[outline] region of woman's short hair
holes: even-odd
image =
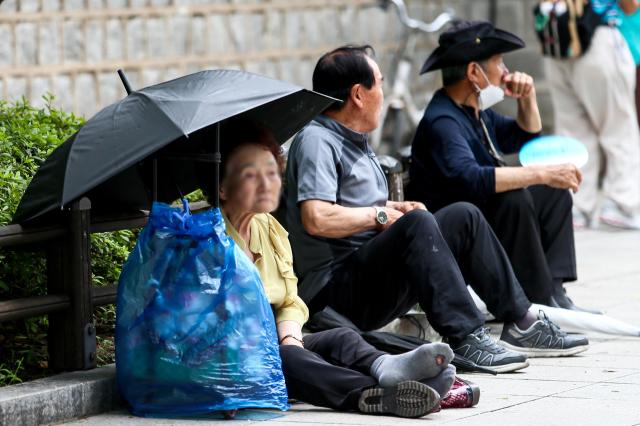
[[[221,160],[219,174],[221,183],[225,178],[227,171],[229,159],[242,147],[249,145],[256,145],[272,153],[277,163],[279,172],[282,174],[284,170],[285,158],[281,147],[270,130],[254,121],[246,119],[232,118],[224,122],[221,127],[221,139],[220,146]],[[215,193],[216,188],[213,187],[214,181],[214,169],[212,163],[197,163],[197,173],[201,188],[211,204],[211,198]]]
[[[374,86],[375,80],[374,72],[366,58],[375,58],[375,50],[369,45],[356,46],[346,45],[325,54],[318,60],[313,73],[313,90],[338,99],[343,103],[333,103],[327,110],[340,110],[348,98],[352,87],[356,84],[361,84],[369,89]]]

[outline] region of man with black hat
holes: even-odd
[[[497,29],[491,23],[462,21],[440,36],[439,46],[424,63],[421,73],[442,69],[443,88],[434,95],[420,123],[413,142],[408,195],[425,203],[430,210],[436,211],[454,202],[465,201],[473,203],[481,209],[507,252],[516,275],[531,302],[572,309],[578,309],[565,294],[563,282],[576,280],[575,248],[572,221],[572,197],[568,190],[577,191],[582,179],[579,169],[571,164],[545,166],[507,167],[501,154],[517,152],[523,144],[540,133],[542,127],[532,76],[519,72],[510,73],[503,62],[503,54],[524,47],[524,42],[513,34]],[[517,100],[517,118],[506,117],[490,109],[507,95]]]
[[[321,56],[313,73],[313,89],[342,100],[330,107],[298,133],[289,150],[286,176],[287,224],[299,280],[298,291],[312,314],[328,306],[345,316],[363,330],[376,329],[405,313],[417,303],[422,307],[434,328],[446,338],[455,352],[497,372],[513,371],[529,365],[522,352],[535,356],[565,356],[584,351],[588,344],[586,338],[566,335],[545,317],[538,318],[527,310],[530,305],[515,276],[502,247],[477,207],[467,203],[457,203],[434,214],[428,213],[422,203],[389,201],[386,179],[378,161],[368,144],[367,135],[379,125],[382,102],[382,76],[369,46],[344,46]],[[506,323],[502,346],[495,343],[483,327],[484,319],[474,304],[466,288],[468,281],[495,315]],[[509,344],[517,353],[504,348]]]

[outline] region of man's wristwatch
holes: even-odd
[[[388,220],[388,218],[387,214],[382,208],[374,206],[375,212],[375,219],[377,224],[382,226],[386,224]]]

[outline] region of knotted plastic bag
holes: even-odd
[[[117,384],[121,394],[136,415],[186,415],[250,407],[287,409],[287,394],[281,366],[274,319],[258,273],[253,264],[226,234],[221,212],[217,209],[191,215],[185,200],[184,210],[154,202],[148,222],[123,268],[118,288],[115,344],[116,350]]]

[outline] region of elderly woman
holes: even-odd
[[[262,279],[265,291],[274,313],[279,341],[283,369],[289,397],[315,405],[341,410],[353,410],[374,414],[391,414],[403,417],[420,417],[437,408],[440,398],[439,393],[446,394],[454,379],[456,369],[448,364],[454,356],[448,345],[437,343],[424,345],[402,355],[391,355],[377,350],[366,342],[353,330],[342,328],[302,336],[302,327],[308,318],[307,306],[297,294],[297,279],[294,273],[292,254],[286,231],[270,213],[278,207],[282,183],[281,174],[283,160],[280,148],[269,132],[251,123],[237,122],[222,130],[225,137],[222,153],[220,199],[228,234],[254,263]]]

